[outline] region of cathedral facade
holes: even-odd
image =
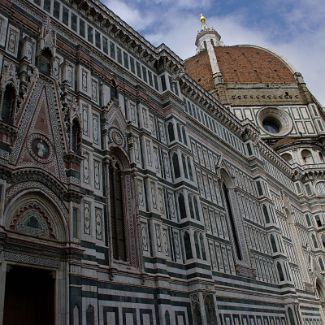
[[[102,325],[320,325],[325,323],[325,213],[325,166],[324,155],[325,125],[323,109],[307,88],[302,76],[273,51],[256,46],[224,46],[219,33],[207,25],[205,17],[201,17],[202,27],[196,38],[197,54],[184,61],[163,44],[156,48],[97,0],[0,0],[0,324]]]

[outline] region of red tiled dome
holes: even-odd
[[[286,84],[295,82],[294,73],[286,62],[278,56],[270,51],[259,47],[249,46],[221,46],[215,47],[215,51],[219,66],[225,83],[281,83]],[[206,90],[210,90],[214,88],[212,76],[212,72],[209,61],[209,57],[207,51],[203,51],[185,61],[185,71]]]

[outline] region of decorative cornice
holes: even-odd
[[[240,138],[243,131],[243,128],[238,118],[234,115],[211,95],[207,92],[199,85],[187,75],[185,74],[180,77],[180,85],[183,91],[194,101],[207,110],[221,123],[226,126],[231,130]]]
[[[109,35],[111,35],[117,40],[119,40],[122,45],[132,51],[136,56],[145,61],[150,65],[158,69],[162,62],[166,64],[166,60],[171,71],[178,71],[182,70],[183,60],[178,56],[168,47],[164,43],[157,47],[156,47],[149,42],[119,17],[98,0],[70,0],[71,4],[76,4],[78,8],[82,10],[89,18],[90,21],[97,25]]]

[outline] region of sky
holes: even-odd
[[[196,50],[195,43],[196,34],[200,27],[199,17],[202,12],[207,18],[207,25],[216,29],[220,34],[225,45],[252,44],[268,48],[280,55],[292,66],[294,70],[302,73],[309,89],[323,106],[325,106],[325,65],[325,0],[319,0],[181,0],[102,0],[108,8],[114,12],[156,47],[164,43],[183,59],[193,56]]]

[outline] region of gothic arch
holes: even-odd
[[[46,47],[42,49],[38,57],[38,63],[39,71],[44,74],[49,76],[50,74],[51,76],[53,61],[54,57],[52,52],[50,48],[48,47]]]
[[[81,131],[81,124],[78,118],[76,117],[72,120],[71,137],[71,142],[70,146],[72,151],[77,154],[80,155],[81,153],[81,136],[82,138]]]
[[[315,288],[318,295],[320,299],[321,299],[325,300],[325,286],[322,280],[318,277],[316,277],[315,282]]]
[[[108,178],[109,184],[108,195],[110,204],[109,205],[109,222],[111,247],[112,247],[111,255],[115,261],[124,261],[129,263],[133,266],[138,266],[138,250],[136,236],[137,238],[136,215],[137,211],[134,184],[131,165],[128,157],[124,150],[117,146],[111,146],[109,151],[110,159],[108,167]]]
[[[230,176],[228,172],[223,168],[220,170],[221,186],[223,197],[224,205],[226,209],[229,219],[229,225],[231,230],[234,247],[236,256],[238,260],[243,261],[243,254],[239,236],[238,231],[238,226],[236,223],[236,219],[234,213],[234,208],[232,205],[231,197],[231,193],[235,186],[234,178]]]
[[[16,87],[13,82],[9,82],[3,87],[2,91],[1,102],[1,120],[6,123],[10,124],[14,123],[13,122],[17,101],[16,99],[17,95],[17,91]]]
[[[229,189],[233,189],[235,186],[234,178],[226,168],[222,167],[219,172],[219,176],[221,180],[226,186]]]
[[[69,228],[67,222],[62,214],[62,209],[57,205],[56,201],[59,201],[59,198],[51,198],[38,189],[34,189],[21,192],[10,201],[5,210],[3,223],[7,229],[29,236],[53,240],[60,242],[65,242],[69,240]]]

